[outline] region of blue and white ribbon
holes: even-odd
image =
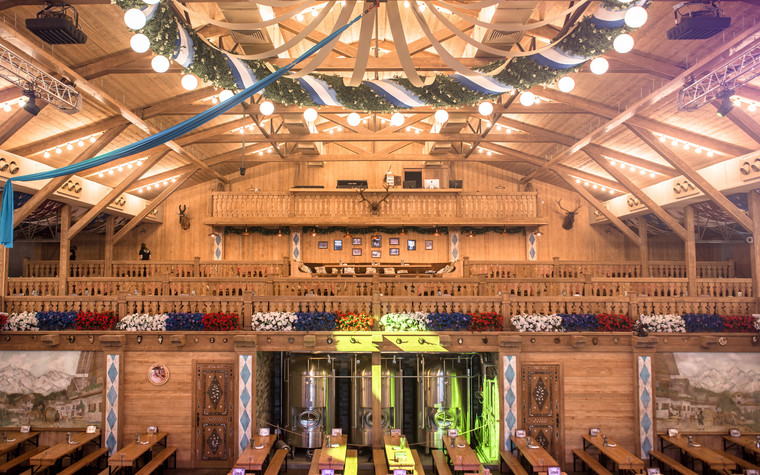
[[[248,65],[243,61],[230,55],[225,54],[228,65],[238,88],[245,89],[256,83],[257,79],[254,73]]]
[[[326,82],[313,76],[307,75],[299,79],[299,85],[307,92],[308,92],[314,102],[319,105],[336,106],[342,106],[342,104],[338,101],[336,93]]]
[[[545,51],[530,56],[531,59],[539,65],[549,67],[553,69],[568,69],[584,63],[589,58],[569,54],[557,48],[552,48]]]
[[[591,17],[592,21],[597,28],[604,28],[609,29],[622,27],[625,23],[624,18],[629,8],[636,6],[644,6],[648,0],[639,0],[628,8],[620,10],[613,10],[605,8],[602,4]]]
[[[185,28],[178,24],[178,36],[175,40],[175,49],[172,58],[179,64],[185,68],[188,68],[194,61],[194,45],[193,40]]]
[[[427,104],[422,101],[414,94],[398,84],[388,80],[371,80],[365,82],[373,91],[397,107],[408,108],[420,107]]]
[[[510,85],[506,85],[488,76],[465,76],[457,73],[450,77],[468,89],[484,94],[494,95],[497,94],[502,94],[514,89],[514,87]]]
[[[156,4],[147,6],[147,7],[141,10],[144,15],[145,15],[146,21],[146,22],[151,20],[154,16],[157,10],[157,8],[159,4],[158,3]]]

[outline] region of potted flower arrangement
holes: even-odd
[[[166,331],[177,331],[181,330],[186,331],[200,331],[204,330],[203,318],[204,314],[200,313],[176,313],[172,312],[167,314],[167,317],[165,321]]]
[[[645,331],[651,333],[682,333],[686,332],[686,328],[684,320],[680,315],[668,314],[666,315],[642,315],[639,317],[639,321]]]
[[[19,314],[10,314],[3,328],[6,331],[35,331],[39,330],[37,317],[36,316],[36,312],[23,312]]]
[[[632,331],[635,323],[631,317],[627,315],[607,314],[596,314],[597,324],[597,330],[605,332],[628,332]]]
[[[523,314],[513,316],[510,320],[512,324],[518,332],[562,332],[565,330],[562,326],[563,321],[561,316],[555,314],[549,315]]]
[[[412,313],[392,313],[383,315],[380,319],[381,325],[385,331],[397,332],[416,331],[423,331],[427,330],[428,313],[424,312],[416,312]]]
[[[726,316],[721,316],[723,323],[723,332],[731,332],[744,333],[757,331],[755,325],[757,321],[753,316],[740,316],[728,315]]]
[[[118,330],[131,331],[166,331],[166,321],[168,317],[166,314],[155,315],[145,314],[132,314],[126,316],[116,323],[116,327]]]
[[[562,314],[558,315],[562,318],[562,324],[564,331],[596,331],[598,327],[597,315],[593,314]]]
[[[77,315],[77,313],[72,311],[61,312],[55,311],[42,311],[36,313],[37,325],[40,330],[68,330],[74,328]]]
[[[723,332],[723,320],[716,314],[686,314],[682,316],[687,332]]]
[[[0,330],[4,329],[5,326],[8,320],[9,315],[5,313],[0,313]]]
[[[253,315],[251,324],[252,330],[259,331],[289,331],[293,329],[293,324],[297,318],[296,314],[293,312],[259,312]]]
[[[118,319],[114,312],[108,311],[110,312],[79,312],[76,316],[75,324],[77,330],[107,330],[112,328]]]
[[[365,314],[349,313],[342,313],[338,312],[336,315],[336,327],[338,331],[372,331],[375,322],[374,318]]]
[[[493,312],[487,313],[474,313],[470,315],[470,331],[502,331],[503,323],[503,315]]]
[[[331,331],[336,329],[335,313],[329,312],[297,312],[297,318],[293,325],[293,329],[297,331]]]
[[[204,314],[202,318],[203,330],[210,331],[224,331],[237,330],[239,327],[238,315],[231,313],[225,313],[219,312],[215,313]]]
[[[470,315],[461,313],[432,313],[428,315],[427,322],[427,329],[435,331],[453,330],[457,331],[467,329],[470,325],[471,319]]]

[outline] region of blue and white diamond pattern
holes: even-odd
[[[639,406],[640,432],[640,453],[642,458],[649,458],[649,452],[653,447],[653,442],[654,438],[653,431],[653,418],[651,364],[651,356],[638,356],[638,384]]]
[[[117,450],[118,440],[119,386],[119,360],[120,358],[118,354],[108,354],[106,357],[107,376],[106,381],[106,417],[105,432],[106,444],[109,450],[109,455],[113,455]]]
[[[450,232],[450,262],[454,262],[458,260],[459,252],[459,248],[460,236],[458,231]]]
[[[239,368],[238,383],[239,393],[238,416],[238,428],[240,453],[249,445],[252,431],[251,425],[252,415],[252,362],[252,355],[239,355]]]
[[[508,437],[513,434],[516,428],[518,404],[517,397],[517,357],[508,355],[503,357],[503,369],[504,373],[503,386],[503,399],[505,406],[505,434],[504,432],[505,448],[511,451],[511,444]]]
[[[527,237],[527,259],[533,261],[537,260],[537,241],[536,237],[534,233],[530,233]]]
[[[223,256],[223,242],[222,233],[217,233],[213,240],[213,260],[222,260]]]
[[[300,261],[301,251],[301,234],[298,232],[293,232],[292,236],[291,245],[291,255],[294,261]]]

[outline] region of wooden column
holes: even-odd
[[[8,291],[7,289],[9,250],[4,246],[0,246],[0,311],[5,311],[5,297]]]
[[[642,216],[638,218],[639,233],[638,233],[640,241],[639,250],[640,254],[641,270],[640,277],[649,277],[649,268],[648,270],[649,261],[647,231],[648,224],[646,218]]]
[[[757,299],[760,294],[760,195],[755,190],[748,192],[748,207],[750,216],[753,221],[753,225],[752,234],[754,239],[750,247],[752,283],[752,295]]]
[[[372,422],[373,426],[372,431],[373,449],[382,449],[384,445],[383,441],[381,397],[382,391],[381,379],[382,375],[381,366],[381,354],[378,350],[372,353],[372,369],[371,373],[372,381]]]
[[[59,264],[58,268],[59,288],[59,295],[64,296],[68,294],[67,284],[67,280],[70,271],[69,266],[70,239],[69,234],[71,219],[71,205],[65,205],[61,208],[60,221],[60,232],[59,237],[60,241],[59,250]]]
[[[103,277],[109,277],[112,275],[114,235],[114,222],[115,220],[113,215],[108,215],[106,219],[105,247],[104,256],[104,266]]]
[[[686,229],[685,252],[687,276],[688,280],[688,289],[689,297],[696,297],[696,281],[697,277],[696,256],[694,222],[694,211],[692,206],[686,206],[684,209],[684,226]]]

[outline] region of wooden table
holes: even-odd
[[[445,449],[449,455],[450,460],[454,467],[454,471],[478,471],[481,465],[477,456],[468,444],[464,436],[458,435],[455,439],[454,447],[451,444],[451,438],[447,435],[443,435],[442,440]],[[458,446],[463,444],[463,448]]]
[[[598,449],[600,455],[612,461],[613,465],[620,471],[625,470],[636,472],[641,472],[645,470],[645,465],[644,461],[638,458],[608,437],[607,440],[608,444],[613,444],[613,446],[608,445],[604,446],[604,436],[601,434],[594,436],[587,434],[583,436],[584,442],[584,450],[592,446]],[[601,464],[605,464],[604,460],[601,460]]]
[[[396,469],[400,469],[407,470],[407,472],[414,472],[415,464],[412,452],[407,443],[404,448],[400,448],[401,436],[393,436],[389,434],[384,434],[384,445],[388,467],[391,473]],[[396,456],[402,453],[402,457],[398,457]]]
[[[510,439],[514,445],[519,451],[523,458],[532,468],[532,472],[548,472],[548,467],[559,466],[560,464],[556,462],[553,458],[543,447],[531,448],[527,446],[526,438],[522,437],[515,437],[513,434]]]
[[[687,438],[679,435],[675,437],[671,437],[666,434],[660,434],[663,452],[668,446],[674,446],[680,449],[681,454],[693,458],[691,459],[699,460],[702,464],[706,464],[712,470],[717,471],[736,470],[736,463],[712,450],[702,446],[695,446],[689,445]]]
[[[749,454],[753,454],[756,460],[760,454],[760,449],[757,445],[757,436],[743,435],[739,437],[733,437],[729,435],[723,435],[723,439],[724,451],[735,445],[740,447],[742,451]]]
[[[276,439],[276,435],[273,434],[265,437],[258,435],[254,435],[253,440],[253,446],[249,445],[241,454],[234,467],[241,467],[247,470],[257,471],[261,471],[266,460]],[[258,449],[255,447],[263,447]]]
[[[33,456],[30,460],[32,467],[32,473],[45,468],[54,467],[60,468],[63,457],[71,456],[73,461],[78,451],[81,454],[83,448],[90,442],[95,442],[99,447],[100,439],[100,431],[98,429],[93,433],[79,432],[73,434],[71,438],[72,444],[65,441],[55,445],[40,453]]]
[[[325,435],[323,441],[322,449],[320,455],[318,464],[319,470],[330,469],[342,471],[344,469],[346,457],[347,441],[346,435],[336,436],[331,436],[330,439],[331,445],[337,445],[337,447],[327,447],[327,435]]]
[[[5,431],[7,436],[7,442],[0,442],[0,455],[11,453],[13,453],[26,442],[30,440],[33,445],[38,446],[38,442],[39,432],[34,432],[22,433],[18,431]]]
[[[168,434],[164,432],[159,432],[155,434],[141,434],[140,442],[134,441],[123,448],[108,459],[109,474],[120,467],[127,471],[125,473],[130,473],[135,468],[138,461],[156,445],[166,447],[166,439]]]

